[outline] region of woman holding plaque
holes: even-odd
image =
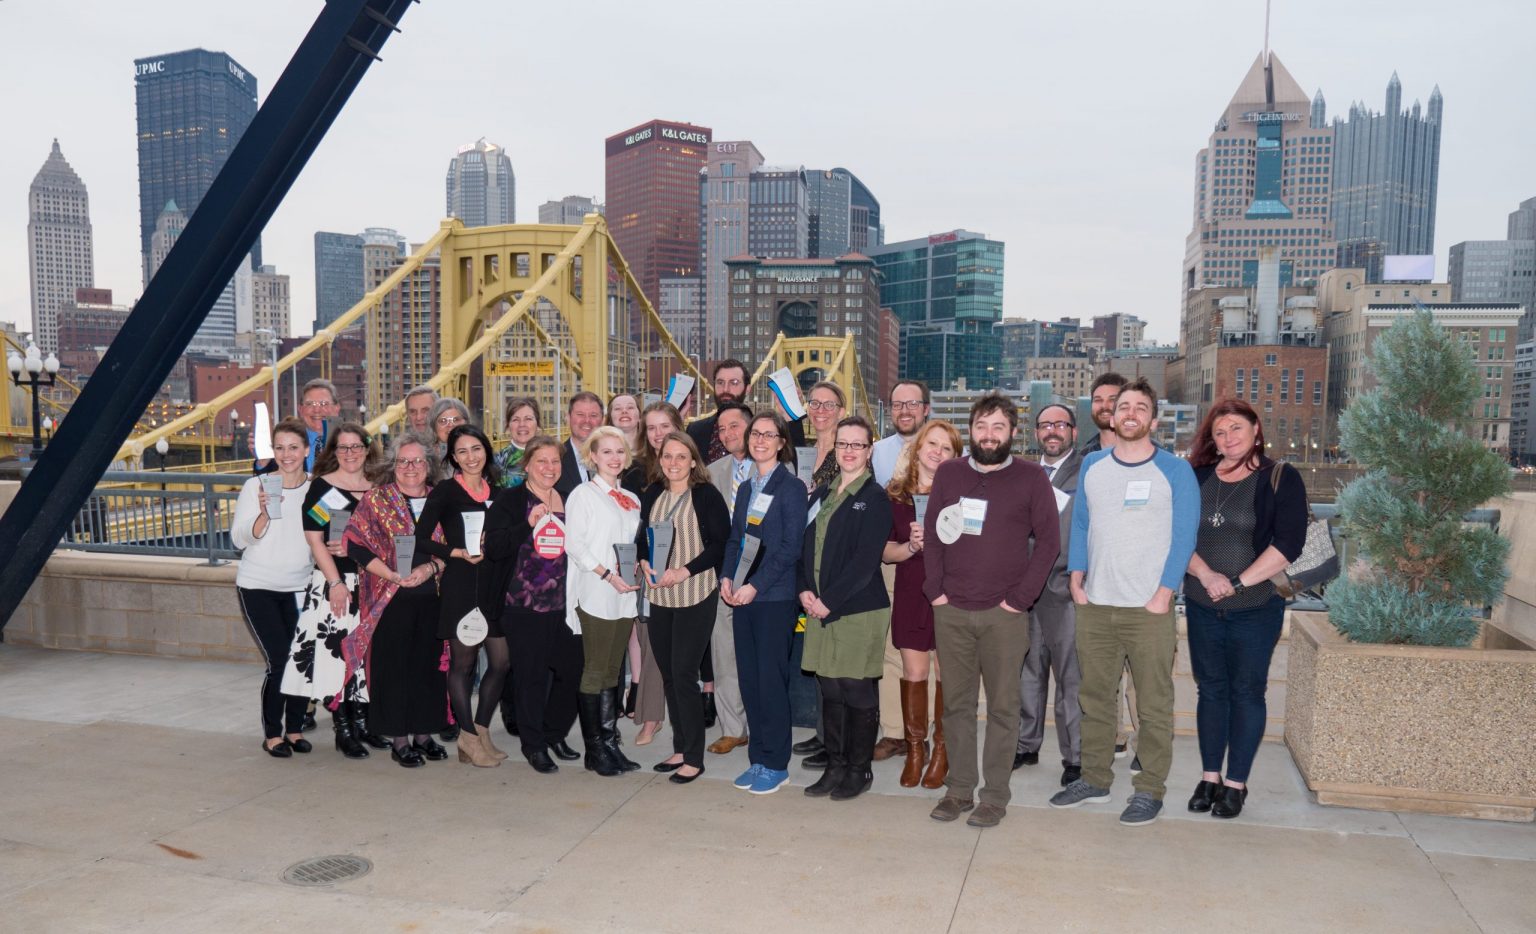
[[[584,664],[577,703],[586,749],[585,768],[607,777],[640,768],[620,752],[618,729],[618,683],[625,652],[637,611],[635,575],[635,537],[640,523],[640,500],[620,486],[620,477],[632,464],[632,454],[621,431],[609,425],[593,430],[581,452],[592,476],[572,491],[567,500],[567,557],[566,617],[568,626],[582,637]]]
[[[243,615],[265,660],[265,675],[261,690],[261,717],[265,736],[262,749],[275,758],[290,758],[295,752],[309,753],[313,745],[301,735],[306,703],[302,697],[284,695],[280,689],[281,676],[297,625],[299,600],[311,576],[314,563],[304,539],[300,510],[310,482],[303,465],[310,446],[304,422],[292,418],[280,422],[271,432],[275,471],[248,479],[242,487],[231,524],[231,543],[242,552],[236,573],[237,594]]]
[[[699,689],[700,670],[707,653],[715,619],[718,593],[717,576],[730,529],[730,517],[723,497],[711,482],[695,443],[683,431],[674,431],[663,438],[658,464],[659,481],[648,488],[641,502],[641,522],[637,540],[651,612],[648,628],[653,657],[658,665],[672,727],[673,755],[654,767],[657,772],[672,772],[671,782],[684,785],[702,775],[705,743],[704,709]]]
[[[442,701],[447,685],[441,668],[442,640],[436,636],[438,618],[437,563],[424,553],[416,560],[415,523],[426,502],[430,480],[437,468],[434,443],[410,431],[393,439],[382,482],[360,498],[344,537],[348,556],[361,570],[359,585],[359,625],[342,645],[354,678],[366,681],[370,701],[368,725],[391,740],[393,761],[409,769],[447,758],[447,751],[430,736],[447,725]]]
[[[721,599],[734,608],[732,622],[739,679],[749,730],[749,768],[734,780],[735,787],[757,794],[771,794],[787,782],[791,740],[789,693],[791,647],[799,610],[796,598],[796,568],[806,524],[807,505],[803,485],[793,470],[794,457],[785,421],[772,411],[756,414],[748,426],[747,451],[752,463],[747,481],[739,486],[722,570]]]
[[[807,616],[803,668],[816,674],[822,705],[823,738],[829,765],[819,780],[804,790],[807,795],[851,800],[872,785],[871,763],[879,729],[879,684],[890,617],[890,603],[880,565],[892,517],[886,492],[874,482],[869,465],[874,438],[871,426],[860,415],[842,419],[835,428],[836,479],[818,487],[811,499],[798,570],[799,601]]]
[[[345,422],[334,428],[314,464],[313,477],[303,503],[301,515],[306,543],[316,565],[301,605],[299,620],[282,683],[284,693],[307,698],[332,711],[336,749],[348,758],[366,758],[369,754],[365,744],[381,749],[389,744],[368,728],[366,683],[348,678],[348,667],[343,654],[343,642],[358,625],[357,566],[346,554],[343,534],[360,497],[372,488],[370,477],[377,474],[381,454],[361,424]]]
[[[838,423],[843,418],[846,407],[846,397],[844,391],[835,383],[823,380],[814,384],[808,393],[806,404],[809,420],[816,433],[816,455],[811,480],[812,492],[818,487],[828,484],[838,476],[839,470],[837,459],[834,455],[834,446]]]
[[[576,714],[577,688],[582,666],[581,640],[566,625],[567,534],[565,505],[556,487],[561,475],[561,446],[554,438],[540,435],[530,440],[524,450],[525,483],[499,494],[487,517],[485,549],[489,564],[481,585],[490,589],[483,603],[505,634],[513,660],[513,714],[524,759],[540,774],[559,770],[549,752],[564,760],[577,758],[564,739]]]
[[[510,441],[496,456],[496,461],[501,473],[503,487],[514,487],[522,483],[524,475],[523,462],[526,455],[526,447],[532,438],[538,434],[541,428],[541,414],[537,401],[531,398],[521,397],[509,400],[506,409],[508,414],[505,428]]]
[[[963,446],[958,431],[948,421],[934,420],[925,424],[900,456],[887,490],[892,506],[892,522],[882,559],[896,566],[891,628],[892,641],[901,654],[903,671],[900,693],[907,753],[899,784],[905,787],[941,788],[947,775],[948,763],[941,723],[943,695],[936,666],[933,610],[922,591],[925,575],[923,555],[923,527],[918,506],[926,503],[938,465],[959,455]],[[927,750],[928,708],[928,684],[931,671],[934,676],[932,721],[934,729],[931,759]]]
[[[460,730],[457,742],[459,761],[479,767],[497,767],[506,756],[491,741],[489,728],[510,663],[506,641],[498,624],[488,614],[478,587],[485,515],[493,499],[500,476],[485,435],[473,425],[456,425],[447,436],[448,464],[454,476],[433,486],[415,526],[417,556],[430,555],[443,565],[437,638],[450,641],[448,692],[453,716]],[[470,696],[476,659],[483,646],[489,662],[481,677],[478,708],[472,710]]]

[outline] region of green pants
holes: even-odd
[[[581,634],[584,656],[584,663],[579,688],[580,693],[595,694],[609,688],[617,687],[634,619],[607,620],[593,616],[578,608],[577,612],[582,630]]]
[[[1082,711],[1081,732],[1083,780],[1096,787],[1110,788],[1114,779],[1112,768],[1117,727],[1118,687],[1127,661],[1135,687],[1139,724],[1137,750],[1143,770],[1132,779],[1135,790],[1163,799],[1172,756],[1173,696],[1172,668],[1176,644],[1174,609],[1156,616],[1139,607],[1114,607],[1089,604],[1077,606],[1076,645],[1081,678],[1079,696]]]

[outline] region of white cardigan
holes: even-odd
[[[571,492],[566,499],[567,553],[568,557],[566,599],[567,624],[574,634],[582,631],[576,610],[578,606],[590,615],[607,620],[633,619],[637,614],[637,591],[620,595],[612,585],[593,572],[596,567],[615,568],[617,561],[613,546],[618,543],[633,543],[640,523],[639,499],[627,491],[609,486],[597,475]],[[615,490],[635,505],[633,509],[623,509],[609,494]]]
[[[302,520],[303,503],[310,485],[308,478],[299,487],[282,490],[281,518],[269,520],[265,534],[258,539],[253,533],[254,523],[261,514],[259,501],[260,477],[252,477],[242,485],[231,527],[231,537],[234,547],[242,550],[237,573],[237,587],[282,592],[302,592],[308,584],[314,567],[312,554],[303,533]]]

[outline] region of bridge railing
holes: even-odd
[[[59,547],[90,552],[204,558],[208,565],[220,565],[239,557],[229,534],[240,487],[250,474],[198,474],[151,471],[112,471],[103,478],[72,522]]]

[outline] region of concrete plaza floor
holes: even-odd
[[[498,742],[515,756],[499,769],[479,770],[450,761],[404,771],[383,755],[352,763],[333,752],[323,718],[314,754],[276,761],[258,750],[257,696],[262,674],[250,665],[0,647],[0,931],[44,931],[774,931],[1499,932],[1536,932],[1536,826],[1317,807],[1282,746],[1265,744],[1243,817],[1229,823],[1185,812],[1183,803],[1199,774],[1194,741],[1179,738],[1165,817],[1150,827],[1122,828],[1115,819],[1129,788],[1126,759],[1119,762],[1114,804],[1057,812],[1045,806],[1060,771],[1043,763],[1014,773],[1012,806],[1001,827],[983,831],[926,817],[936,793],[898,787],[899,760],[877,764],[875,791],[849,803],[807,799],[800,790],[815,774],[793,770],[791,787],[762,798],[735,791],[728,782],[745,766],[745,750],[709,758],[703,779],[674,787],[648,768],[670,751],[670,739],[625,750],[647,768],[607,780],[566,765],[553,777],[532,773],[496,727]],[[300,888],[280,881],[286,866],[331,853],[370,859],[371,873],[327,888]]]

